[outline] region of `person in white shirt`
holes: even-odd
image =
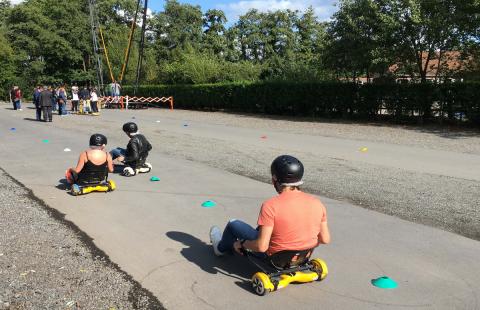
[[[98,102],[98,96],[95,88],[93,88],[90,95],[90,101],[93,114],[94,113],[99,113],[97,104]]]
[[[79,92],[78,86],[74,85],[73,87],[72,85],[72,111],[74,112],[78,112],[79,96],[78,92]]]

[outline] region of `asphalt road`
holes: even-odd
[[[306,135],[277,135],[268,131],[268,142],[258,139],[265,131],[233,127],[226,125],[184,122],[169,118],[155,110],[139,113],[128,111],[106,111],[100,118],[68,116],[48,124],[27,120],[34,111],[16,112],[2,108],[0,115],[1,167],[33,191],[35,195],[62,213],[93,239],[96,246],[103,250],[111,260],[156,296],[167,309],[265,309],[269,308],[294,309],[479,309],[480,290],[476,284],[480,275],[478,264],[480,249],[478,241],[433,228],[409,222],[342,202],[320,197],[327,207],[333,242],[317,249],[315,254],[329,264],[330,274],[324,282],[290,286],[266,297],[259,297],[250,292],[248,279],[256,270],[240,257],[215,258],[208,243],[208,229],[213,224],[223,226],[229,218],[240,218],[254,224],[262,201],[276,194],[271,185],[260,182],[200,163],[153,151],[149,158],[154,168],[151,174],[128,178],[113,175],[119,189],[112,193],[73,197],[67,194],[59,183],[66,168],[75,164],[79,153],[86,148],[88,139],[87,131],[105,133],[109,138],[109,147],[126,145],[126,137],[119,131],[122,123],[134,116],[145,134],[150,137],[155,150],[162,150],[162,137],[153,133],[157,130],[164,132],[191,131],[191,135],[218,139],[262,147],[265,142],[276,148],[294,139],[295,148],[347,160],[374,163],[411,171],[418,171],[479,181],[480,156],[444,151],[440,152],[402,146],[369,143],[369,150],[376,150],[358,157],[358,150],[365,142],[331,138],[313,138]],[[398,282],[399,289],[383,290],[373,287],[369,281],[385,274]],[[209,199],[217,201],[215,208],[202,208],[200,203]],[[149,182],[151,175],[159,176],[160,182]],[[215,151],[215,144],[205,144],[205,148]],[[70,124],[59,128],[56,121]],[[448,164],[453,158],[459,163],[454,166]],[[73,152],[63,152],[67,147]]]

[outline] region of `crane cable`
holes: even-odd
[[[136,26],[138,13],[140,5],[141,0],[137,0],[137,6],[133,21],[129,35],[128,45],[125,54],[124,62],[122,66],[122,70],[120,76],[118,80],[119,84],[121,84],[127,67],[131,48],[134,34]],[[106,60],[109,70],[110,76],[112,83],[115,82],[115,78],[113,74],[111,63],[109,59],[107,46],[106,46],[102,29],[100,26],[98,27]]]
[[[130,53],[132,43],[135,29],[137,21],[137,16],[139,11],[140,5],[141,0],[138,0],[133,23],[132,24],[130,33],[129,38],[128,46],[125,53],[125,57],[121,73],[119,80],[119,83],[122,84],[123,78],[128,64]]]
[[[137,64],[137,71],[136,75],[134,91],[134,95],[136,95],[140,78],[143,60],[144,54],[145,36],[146,26],[147,16],[148,4],[148,0],[145,0],[144,4],[144,8],[142,26],[140,45],[139,52],[139,56]]]
[[[112,80],[112,84],[115,80],[115,79],[113,75],[112,67],[109,59],[107,47],[106,47],[104,38],[102,29],[99,25],[99,29],[100,37],[102,42],[102,46],[104,51],[104,53],[108,67],[111,80]]]

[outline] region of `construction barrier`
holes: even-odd
[[[173,110],[174,101],[172,96],[170,97],[146,97],[124,96],[119,96],[115,97],[111,96],[101,97],[101,99],[105,108],[134,109],[153,107],[155,107],[155,104],[165,103],[169,104],[171,110]]]

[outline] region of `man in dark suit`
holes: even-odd
[[[42,91],[42,87],[41,86],[37,86],[34,90],[33,98],[33,102],[35,106],[36,110],[36,119],[37,121],[41,121],[41,117],[42,109],[40,102],[40,95]]]
[[[49,122],[52,122],[52,98],[53,96],[51,90],[45,86],[41,94],[40,95],[39,101],[43,111],[43,117],[45,122],[47,122],[47,118]]]

